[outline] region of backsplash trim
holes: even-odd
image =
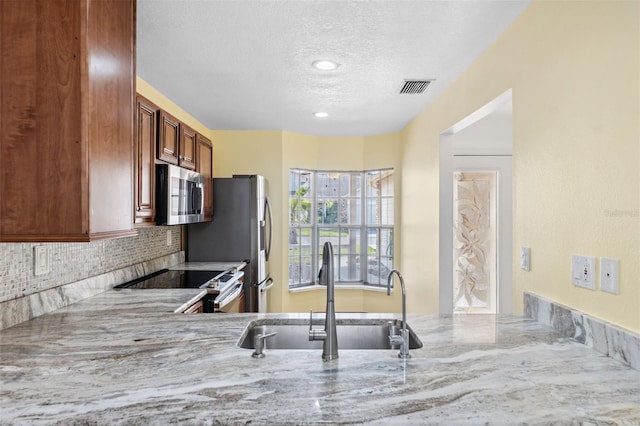
[[[633,369],[640,370],[640,335],[584,313],[530,292],[524,292],[524,316],[549,326],[563,335],[571,338],[607,356],[620,361],[628,365]]]

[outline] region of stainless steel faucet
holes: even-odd
[[[401,274],[397,269],[393,269],[389,274],[387,281],[387,295],[390,296],[391,283],[393,279],[393,273],[398,274],[397,275],[400,280],[402,292],[402,329],[401,342],[398,342],[393,338],[398,336],[390,336],[390,341],[393,345],[396,342],[401,344],[400,351],[398,355],[399,358],[410,358],[411,356],[409,352],[409,342],[407,330],[406,311],[406,291],[404,282],[403,278]]]
[[[324,330],[317,330],[312,328],[313,311],[310,312],[309,337],[309,341],[324,340],[322,358],[324,360],[332,360],[338,358],[338,346],[336,328],[335,310],[334,301],[335,286],[333,248],[331,242],[325,242],[323,248],[323,257],[322,266],[320,272],[320,283],[327,285],[327,294],[325,324]]]

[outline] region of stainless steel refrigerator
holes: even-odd
[[[186,258],[188,262],[200,262],[207,261],[224,262],[247,261],[244,284],[246,312],[266,312],[266,292],[273,282],[269,274],[268,263],[272,234],[272,224],[271,211],[267,195],[265,177],[258,175],[235,175],[231,178],[213,178],[213,203],[214,213],[212,222],[205,223],[189,224],[186,232],[187,247]]]

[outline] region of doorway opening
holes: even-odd
[[[440,218],[439,241],[439,310],[440,314],[465,313],[512,313],[512,174],[511,162],[512,146],[512,95],[510,90],[441,133],[440,139],[440,197],[439,204]]]

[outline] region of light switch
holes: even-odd
[[[521,269],[526,271],[530,271],[530,257],[531,249],[528,247],[521,247],[520,256],[520,267]]]
[[[172,233],[170,229],[168,231],[167,229],[166,244],[167,246],[171,246],[172,242]]]
[[[600,286],[601,290],[610,293],[614,294],[618,294],[619,290],[618,281],[618,259],[601,258],[600,263],[600,280],[601,284]]]
[[[577,286],[593,290],[596,290],[595,279],[595,257],[581,256],[573,255],[572,258],[571,274],[573,284]]]

